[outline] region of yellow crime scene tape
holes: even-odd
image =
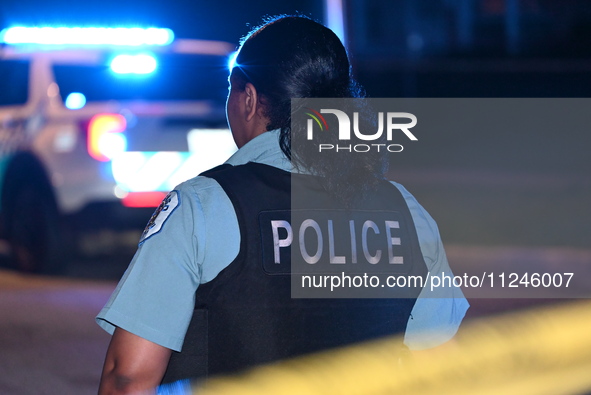
[[[591,394],[591,301],[577,301],[559,305],[518,312],[466,322],[452,341],[437,348],[401,356],[395,349],[401,340],[390,338],[346,347],[264,366],[233,376],[212,378],[204,385],[193,384],[193,393],[201,395],[333,395],[365,395],[400,394],[411,395],[472,394],[534,395]]]

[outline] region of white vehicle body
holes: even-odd
[[[236,150],[226,124],[223,102],[227,87],[227,60],[235,46],[225,42],[192,40],[176,40],[167,45],[120,46],[67,44],[61,45],[0,45],[0,65],[16,64],[28,68],[26,100],[20,103],[0,102],[0,190],[3,198],[0,207],[3,236],[15,250],[19,248],[16,232],[15,212],[27,213],[27,208],[13,208],[20,200],[18,193],[28,182],[28,171],[16,169],[15,159],[24,154],[36,158],[43,168],[53,191],[56,210],[62,214],[74,214],[96,202],[133,207],[153,207],[177,184],[223,161]],[[108,64],[119,54],[137,55],[146,53],[163,63],[154,72],[143,75],[113,73]],[[38,263],[24,264],[26,270],[37,270]],[[72,105],[70,95],[84,99]],[[11,76],[4,76],[7,85],[14,82]],[[29,184],[38,184],[39,180],[31,180]],[[33,225],[39,218],[29,221]]]

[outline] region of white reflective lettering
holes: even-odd
[[[314,264],[319,261],[323,251],[323,240],[322,233],[320,227],[317,222],[311,219],[306,219],[302,224],[299,231],[299,239],[300,251],[302,256],[306,262],[310,264]],[[308,228],[314,229],[316,233],[318,244],[318,248],[315,255],[309,255],[305,245],[305,233]]]
[[[398,237],[392,237],[391,230],[394,229],[399,229],[400,225],[398,221],[390,221],[386,220],[385,222],[386,230],[386,234],[388,245],[389,264],[403,264],[403,257],[399,256],[393,256],[393,250],[392,245],[401,245],[401,239]]]
[[[355,232],[354,220],[350,220],[349,223],[350,232],[351,240],[351,245],[352,263],[357,263],[356,235]]]
[[[364,222],[362,229],[362,246],[365,257],[370,264],[377,264],[381,257],[382,251],[378,249],[373,257],[369,252],[367,241],[367,236],[369,228],[373,229],[375,234],[379,234],[379,228],[372,220],[368,220]]]
[[[328,226],[329,248],[329,259],[331,264],[345,264],[346,260],[345,256],[335,256],[335,246],[334,235],[333,222],[332,220],[328,220]]]
[[[291,226],[288,221],[282,220],[272,220],[271,223],[273,236],[274,250],[274,262],[279,265],[280,261],[280,247],[287,247],[291,245],[293,238],[293,234]],[[287,232],[287,236],[284,240],[279,238],[279,228],[284,228]]]

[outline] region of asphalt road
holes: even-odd
[[[51,277],[24,275],[0,268],[0,395],[75,395],[96,394],[104,356],[110,338],[93,320],[112,292],[129,256],[125,254],[110,259],[90,259],[74,262],[65,277]],[[563,266],[566,262],[588,268],[591,261],[591,250],[567,248],[473,247],[451,245],[447,247],[448,258],[457,274],[476,264],[504,269],[517,262],[549,269]],[[472,320],[505,312],[528,308],[535,305],[551,303],[566,303],[565,299],[504,299],[499,296],[495,299],[470,298],[471,307],[465,320]]]
[[[7,395],[75,395],[96,394],[105,351],[110,337],[94,323],[94,317],[108,298],[115,286],[115,282],[105,281],[74,280],[65,278],[52,278],[20,275],[10,271],[0,270],[0,394]]]

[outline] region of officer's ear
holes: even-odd
[[[247,121],[251,121],[258,113],[260,115],[262,112],[262,104],[260,101],[260,96],[258,92],[253,84],[248,81],[245,86],[244,94],[245,115]]]

